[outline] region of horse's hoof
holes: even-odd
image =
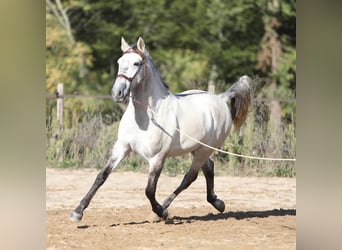
[[[81,221],[83,215],[78,213],[74,211],[70,214],[69,219],[72,221]]]
[[[148,222],[154,222],[152,223],[163,221],[161,220],[166,221],[168,218],[168,211],[167,209],[163,209],[162,213],[161,214],[161,215],[158,214],[154,212],[152,212],[148,218]]]
[[[162,218],[163,220],[167,220],[168,218],[168,210],[166,209],[164,209],[162,214]]]
[[[212,204],[218,211],[222,213],[223,211],[224,213],[225,208],[225,204],[222,200],[218,199],[216,199]]]

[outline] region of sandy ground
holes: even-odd
[[[253,178],[221,176],[215,177],[215,191],[219,198],[225,202],[226,208],[222,214],[216,211],[206,200],[205,178],[200,175],[196,181],[186,190],[177,197],[168,209],[170,216],[169,220],[156,223],[150,222],[153,217],[149,203],[145,195],[144,190],[147,180],[147,174],[133,173],[112,173],[104,184],[99,190],[85,212],[81,222],[73,222],[68,219],[69,214],[78,204],[93,183],[98,171],[89,169],[77,170],[66,170],[46,168],[46,249],[200,249],[296,249],[296,178]],[[184,176],[169,177],[162,174],[158,183],[157,198],[161,203],[178,185]]]

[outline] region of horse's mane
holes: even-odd
[[[144,54],[146,58],[147,59],[151,62],[152,68],[157,74],[159,76],[162,83],[165,88],[169,89],[169,87],[164,81],[161,76],[161,75],[152,58],[147,50],[145,50]],[[134,44],[129,47],[133,50],[137,50],[138,49],[136,44]]]

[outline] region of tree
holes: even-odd
[[[86,44],[75,40],[67,11],[73,6],[65,7],[63,6],[60,0],[53,2],[50,0],[46,0],[47,5],[46,18],[46,33],[47,31],[46,40],[46,54],[47,58],[46,63],[47,89],[49,92],[53,92],[58,82],[66,83],[67,91],[75,91],[77,85],[79,80],[80,79],[84,78],[87,72],[87,66],[92,66],[92,58],[90,49]]]
[[[263,85],[263,87],[266,91],[261,92],[264,94],[268,91],[267,96],[282,98],[286,98],[295,97],[296,64],[295,35],[295,1],[290,1],[267,0],[260,6],[263,10],[264,34],[260,44],[260,50],[258,56],[257,68],[270,80],[268,84]],[[275,134],[280,125],[282,115],[279,101],[273,101],[271,106],[270,119],[274,124]]]

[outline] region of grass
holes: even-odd
[[[117,137],[118,122],[109,122],[100,115],[85,115],[83,119],[72,126],[60,130],[57,125],[55,119],[48,119],[47,126],[47,140],[46,159],[48,167],[65,168],[102,168],[107,161],[110,155],[112,147]],[[223,145],[223,149],[235,153],[264,157],[295,158],[295,145],[296,143],[294,114],[291,119],[283,120],[281,124],[276,130],[272,127],[272,123],[266,118],[259,119],[260,107],[253,107],[245,124],[242,128],[239,133],[232,132]],[[289,162],[253,160],[239,158],[216,152],[211,156],[215,163],[215,174],[220,175],[243,176],[265,176],[296,177],[295,162]],[[181,174],[185,174],[191,165],[192,158],[191,154],[181,157],[167,158],[164,164],[163,172],[171,176]],[[124,171],[147,172],[148,168],[147,162],[137,155],[132,153],[118,166],[117,171]],[[54,117],[53,111],[51,116]]]
[[[69,128],[64,128],[63,130],[59,130],[54,121],[51,127],[48,127],[47,149],[46,152],[47,164],[50,166],[63,168],[68,167],[87,167],[100,168],[104,166],[109,157],[113,143],[116,139],[117,134],[118,122],[113,123],[109,125],[105,124],[101,116],[93,116],[77,124],[77,126]]]

